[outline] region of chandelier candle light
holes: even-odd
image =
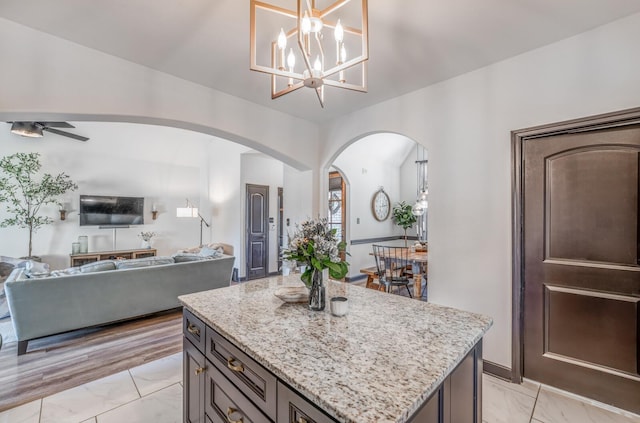
[[[267,73],[271,75],[272,100],[306,86],[315,90],[322,107],[324,107],[324,89],[325,85],[363,92],[367,92],[368,30],[368,7],[367,0],[339,0],[334,2],[317,0],[297,0],[297,10],[291,10],[257,0],[251,0],[250,30],[251,70]],[[347,82],[347,72],[350,68],[361,67],[361,74],[356,83]],[[324,39],[331,30],[334,42],[328,42]],[[258,23],[272,29],[265,29],[258,34]],[[271,60],[271,65],[259,64],[259,53],[263,63]],[[271,28],[275,22],[283,24],[280,28]],[[263,38],[270,40],[270,56],[266,42]],[[297,40],[297,46],[286,48],[292,42]]]

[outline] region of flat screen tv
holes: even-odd
[[[115,226],[140,225],[144,223],[144,197],[99,196],[93,195],[80,195],[80,226]]]

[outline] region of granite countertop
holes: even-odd
[[[285,277],[280,276],[178,297],[184,306],[257,361],[340,422],[405,422],[428,398],[492,325],[492,320],[485,316],[333,281],[327,282],[327,306],[324,312],[311,312],[305,304],[288,304],[275,297],[274,292],[279,287],[287,285],[302,285],[297,274]],[[346,296],[349,300],[349,313],[337,318],[329,313],[329,299],[334,296]]]

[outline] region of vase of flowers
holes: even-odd
[[[306,266],[301,278],[309,290],[309,309],[317,311],[325,310],[325,289],[323,281],[323,270],[328,269],[331,278],[340,279],[348,273],[348,263],[340,260],[339,253],[345,250],[345,243],[336,238],[336,229],[331,229],[326,218],[305,221],[296,226],[296,231],[294,235],[289,237],[289,245],[283,252],[283,258],[287,260],[295,260],[297,264]]]
[[[144,231],[137,235],[142,239],[142,243],[141,248],[151,249],[151,239],[156,235],[155,232],[144,232]]]

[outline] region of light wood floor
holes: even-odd
[[[40,339],[29,343],[28,354],[17,357],[17,342],[5,344],[0,352],[0,411],[46,396],[182,351],[182,311],[172,311],[145,318],[98,328],[82,330]]]

